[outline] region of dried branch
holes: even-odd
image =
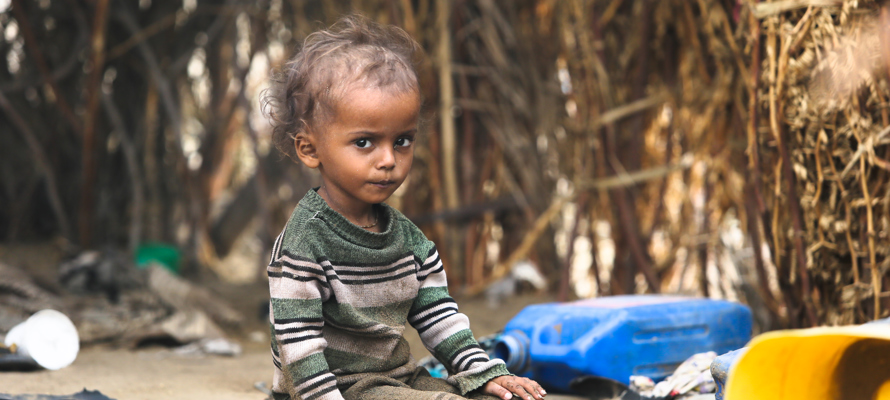
[[[161,97],[165,112],[171,121],[170,127],[178,143],[181,143],[181,118],[177,103],[176,98],[169,82],[162,72],[155,54],[145,41],[137,43],[137,47],[142,58]],[[115,16],[133,36],[141,32],[137,22],[130,12],[124,7],[118,7]]]
[[[754,7],[753,14],[756,19],[761,19],[777,15],[789,11],[810,7],[838,7],[842,5],[843,0],[782,0],[778,1],[759,3]]]
[[[600,114],[599,118],[593,121],[590,129],[596,130],[603,126],[619,121],[630,116],[657,106],[664,104],[667,98],[665,95],[661,94],[640,99],[624,105],[611,109]]]
[[[56,81],[53,74],[48,65],[42,51],[37,45],[38,41],[34,34],[28,19],[22,0],[13,0],[12,10],[23,34],[29,54],[34,60],[43,81],[48,84],[52,93],[53,99],[59,107],[62,114],[76,134],[81,135],[81,125],[80,121],[76,116]]]
[[[872,272],[872,282],[874,293],[874,320],[882,318],[880,298],[882,282],[882,274],[876,261],[875,240],[876,233],[874,227],[874,219],[872,203],[867,181],[868,176],[865,159],[860,156],[860,181],[865,202],[867,226],[867,230],[869,262],[869,266]]]
[[[152,36],[162,32],[175,24],[180,11],[178,9],[177,12],[169,14],[153,22],[147,27],[132,36],[122,43],[116,45],[108,51],[108,60],[115,59],[125,54],[131,49],[136,46],[141,42],[148,40]]]
[[[142,241],[143,216],[145,199],[143,177],[135,144],[128,131],[122,115],[110,94],[103,93],[102,102],[107,117],[113,128],[113,133],[117,134],[123,150],[132,192],[132,217],[129,223],[129,233],[128,248],[133,255]]]
[[[26,122],[24,118],[20,115],[2,92],[0,92],[0,106],[7,115],[12,123],[18,128],[19,132],[27,144],[38,167],[45,177],[45,182],[50,204],[53,212],[59,225],[59,229],[61,236],[71,241],[71,230],[69,220],[64,209],[63,202],[58,189],[58,183],[54,169],[36,136]]]
[[[43,74],[39,74],[38,80],[24,79],[26,78],[17,79],[13,82],[7,83],[0,85],[0,91],[8,94],[21,91],[33,87],[41,87],[45,85],[50,85],[50,90],[57,94],[58,87],[57,83],[72,74],[77,68],[81,66],[79,58],[87,42],[89,30],[85,17],[82,12],[76,5],[72,5],[72,14],[77,26],[77,36],[68,54],[61,63],[54,68],[49,75]],[[81,126],[80,123],[73,123],[72,127],[77,133]],[[43,53],[41,50],[39,57],[43,58]],[[29,24],[25,29],[31,29]],[[39,69],[39,63],[35,63]],[[71,118],[68,123],[72,123]]]
[[[652,168],[628,173],[621,171],[618,176],[586,181],[582,181],[577,184],[580,189],[594,189],[601,190],[624,187],[629,187],[647,181],[661,178],[676,171],[690,168],[693,164],[693,158],[691,154],[685,154],[679,163],[675,164]]]

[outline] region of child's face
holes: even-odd
[[[340,211],[354,210],[385,201],[404,182],[413,163],[414,141],[417,130],[420,102],[418,92],[395,93],[375,88],[352,88],[335,105],[334,116],[316,132],[308,135],[315,147],[317,166],[307,163],[311,167],[319,167],[327,194],[332,197],[338,206],[346,209]]]

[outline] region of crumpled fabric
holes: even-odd
[[[704,353],[695,354],[682,363],[671,376],[653,386],[642,384],[638,393],[644,397],[679,399],[705,393],[714,393],[716,389],[716,384],[711,374],[710,367],[717,354],[713,351]]]

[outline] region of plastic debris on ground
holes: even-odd
[[[485,296],[488,302],[489,308],[494,309],[498,308],[508,299],[518,294],[526,288],[532,288],[537,291],[541,291],[547,288],[547,280],[540,272],[536,265],[526,260],[518,262],[511,267],[508,274],[494,282],[485,289]]]
[[[108,397],[98,391],[92,391],[84,389],[80,392],[70,395],[42,395],[26,394],[16,395],[0,394],[0,400],[115,400]]]
[[[426,368],[432,377],[441,378],[448,378],[448,371],[442,363],[433,356],[427,356],[418,361],[417,365]],[[501,333],[497,333],[487,336],[477,338],[477,340],[483,350],[491,357],[494,346]]]
[[[36,363],[33,358],[22,355],[17,352],[18,346],[14,344],[8,347],[3,344],[4,337],[0,334],[0,371],[31,371],[41,369],[40,365]]]
[[[12,328],[5,336],[3,341],[4,349],[3,353],[31,359],[41,367],[50,370],[57,370],[68,366],[75,360],[79,350],[79,337],[75,326],[66,315],[58,311],[50,309],[45,309],[34,314],[26,320]]]
[[[715,399],[718,400],[723,400],[725,391],[725,386],[729,376],[729,373],[732,367],[747,350],[747,347],[741,349],[735,350],[719,356],[713,361],[710,368],[713,379],[714,378],[717,389]]]
[[[418,361],[418,366],[424,367],[429,372],[432,377],[439,378],[443,378],[443,379],[448,377],[448,372],[442,363],[432,356],[428,356]]]
[[[717,388],[715,400],[723,400],[726,392],[726,384],[729,378],[730,371],[745,353],[748,349],[748,346],[740,349],[728,352],[719,356],[712,362],[710,370],[716,384]],[[863,324],[863,326],[868,326],[877,324],[890,325],[890,318],[884,318]]]
[[[627,386],[630,375],[646,375],[657,382],[668,377],[679,364],[693,354],[710,351],[725,352],[742,346],[750,340],[752,314],[746,305],[723,300],[652,294],[610,296],[563,302],[528,305],[504,326],[502,336],[495,348],[496,356],[505,361],[508,371],[535,380],[547,390],[556,393],[573,393],[571,381],[582,376],[596,376],[620,382]]]
[[[629,390],[620,397],[620,399],[634,399],[639,398],[643,400],[669,399],[682,400],[715,400],[716,385],[710,371],[711,364],[718,355],[712,351],[693,355],[681,364],[671,376],[656,384],[651,378],[644,376],[631,376]],[[444,365],[432,356],[428,356],[419,361],[418,365],[427,369],[433,377],[448,378],[448,372]],[[501,334],[497,333],[477,339],[481,347],[491,356],[494,346]]]
[[[65,314],[73,323],[80,345],[107,343],[130,348],[153,344],[184,346],[177,353],[237,356],[241,353],[240,346],[226,337],[224,328],[231,330],[243,326],[244,316],[206,288],[188,281],[175,273],[178,260],[173,249],[161,246],[149,247],[139,260],[139,267],[121,252],[112,249],[82,252],[61,262],[58,268],[58,290],[46,291],[24,268],[0,263],[0,334],[5,334],[8,342],[11,331],[39,311],[53,309]],[[19,348],[29,350],[32,359],[45,368],[56,369],[65,365],[62,361],[46,364],[44,359],[56,360],[62,353],[58,351],[45,351],[50,354],[43,358],[40,352],[51,347],[30,344],[39,336],[58,335],[60,329],[36,329],[37,334],[26,334],[29,344],[17,343]],[[35,369],[21,353],[0,354],[0,370],[24,370]]]
[[[174,349],[174,353],[181,355],[192,356],[215,355],[234,357],[242,355],[242,349],[239,344],[224,338],[205,338]]]
[[[630,388],[639,393],[648,392],[646,393],[653,391],[655,387],[655,383],[650,377],[633,375],[630,378]]]
[[[689,400],[703,394],[713,394],[717,389],[709,367],[717,356],[716,352],[707,352],[693,355],[681,364],[671,376],[653,386],[650,379],[643,377],[631,376],[631,389],[637,392],[643,397],[677,399]]]

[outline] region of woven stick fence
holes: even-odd
[[[421,71],[425,99],[424,133],[412,176],[391,202],[410,216],[440,245],[455,291],[475,295],[506,274],[517,261],[532,259],[560,298],[647,292],[692,294],[741,300],[753,306],[760,329],[863,322],[887,315],[890,303],[887,293],[890,145],[890,88],[890,10],[879,1],[827,0],[760,1],[752,0],[554,0],[362,1],[236,0],[136,1],[17,0],[0,17],[6,68],[0,68],[0,182],[0,238],[6,241],[60,238],[84,247],[107,245],[135,247],[146,241],[172,241],[187,251],[191,273],[206,267],[214,270],[245,234],[267,247],[295,203],[318,178],[271,151],[267,128],[259,114],[257,97],[271,69],[281,64],[307,34],[352,11],[405,28],[427,49],[427,63]]]

